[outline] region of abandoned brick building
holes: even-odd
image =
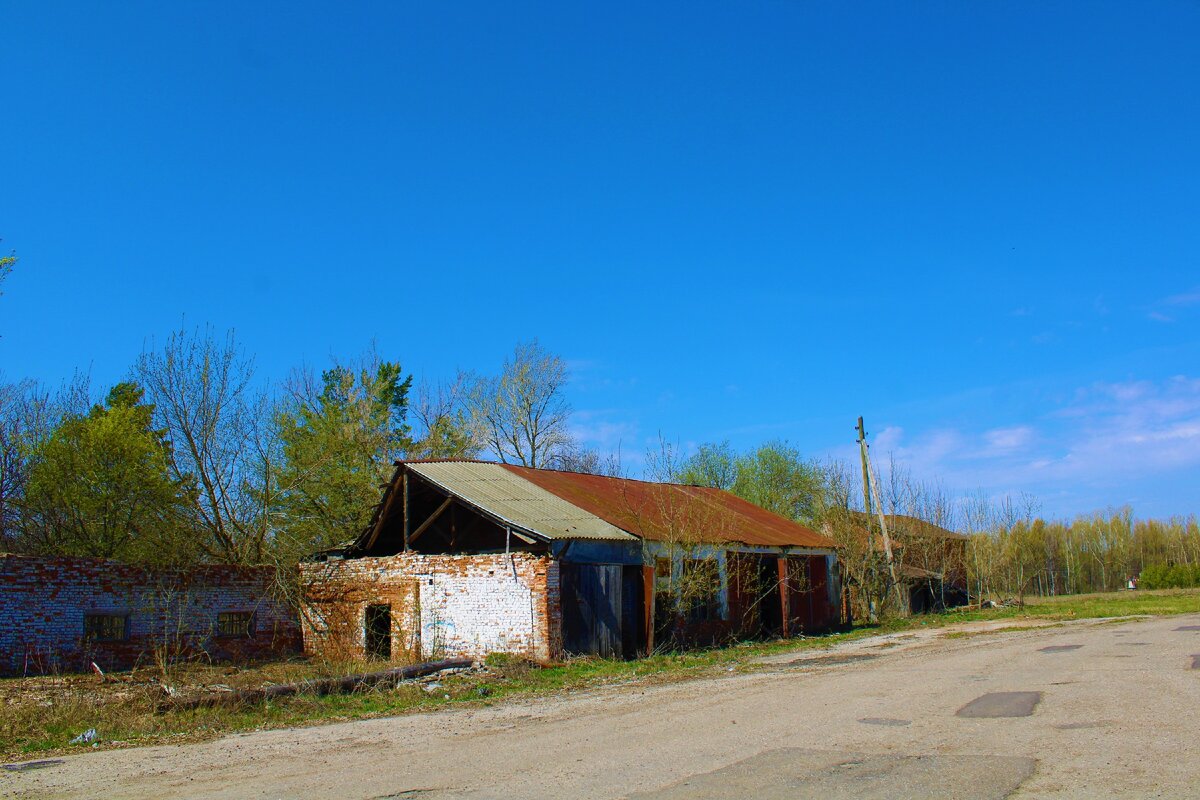
[[[964,605],[969,602],[968,574],[967,569],[970,537],[914,516],[897,514],[884,514],[883,519],[887,526],[900,590],[901,612],[913,614],[935,612]],[[849,534],[860,550],[866,548],[873,550],[882,559],[885,549],[877,516],[869,517],[861,512],[851,512],[844,534]],[[864,616],[868,613],[865,601],[852,581],[847,579],[848,605]],[[822,532],[832,533],[831,525],[827,522]]]
[[[904,586],[909,612],[923,613],[961,606],[968,603],[967,554],[970,537],[916,517],[904,515],[884,515],[890,530],[902,564],[899,577]]]
[[[95,558],[30,556],[0,553],[0,674],[26,674],[87,669],[94,661],[102,670],[125,669],[163,659],[201,656],[207,660],[239,660],[270,657],[297,652],[301,640],[295,612],[275,595],[276,574],[274,568],[207,565],[184,569],[141,566]]]
[[[481,656],[491,652],[517,653],[545,662],[570,654],[635,657],[668,642],[698,643],[826,630],[841,624],[841,592],[834,541],[805,526],[773,514],[722,490],[473,461],[413,461],[399,463],[368,528],[352,544],[319,554],[300,568],[306,603],[301,614],[306,652],[334,657],[427,658],[444,655]]]

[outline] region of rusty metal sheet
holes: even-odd
[[[801,524],[774,514],[725,491],[710,488],[659,483],[554,470],[535,469],[513,465],[497,465],[623,530],[645,539],[661,541],[684,540],[714,543],[737,543],[754,546],[791,547],[833,550],[837,546],[833,540]]]

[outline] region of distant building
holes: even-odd
[[[73,557],[41,557],[0,553],[0,674],[16,675],[88,669],[93,662],[105,671],[197,656],[210,660],[262,658],[297,652],[300,642],[296,613],[274,595],[276,575],[274,568],[207,565],[184,569],[146,567],[100,559]]]
[[[897,577],[902,586],[902,594],[909,613],[921,613],[957,607],[968,603],[967,552],[970,537],[914,516],[884,514],[897,568]],[[852,512],[852,518],[857,525],[856,534],[870,540],[875,549],[882,552],[884,548],[878,516],[869,520],[871,534],[867,532],[868,520],[862,512]]]
[[[445,655],[482,656],[491,652],[517,653],[545,662],[569,653],[632,657],[650,652],[665,641],[710,642],[743,637],[788,635],[825,630],[843,624],[835,544],[827,537],[720,490],[474,461],[400,461],[370,525],[354,543],[319,554],[300,568],[305,601],[302,617],[306,652],[334,657],[427,658]]]

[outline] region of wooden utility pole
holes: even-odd
[[[870,533],[872,508],[871,503],[870,484],[867,455],[866,434],[863,417],[859,416],[857,422],[858,442],[860,446],[860,454],[862,470],[864,502],[864,508],[868,533]]]
[[[866,440],[866,433],[862,415],[857,422],[864,486],[864,501],[869,536],[871,521],[871,496],[874,495],[875,501],[891,584],[895,591],[898,604],[903,608],[904,604],[896,571],[893,553],[882,502],[869,460],[869,447]]]

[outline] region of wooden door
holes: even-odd
[[[570,653],[615,658],[623,654],[622,620],[623,611],[622,596],[622,566],[612,564],[579,564],[564,562],[562,568],[563,648]]]

